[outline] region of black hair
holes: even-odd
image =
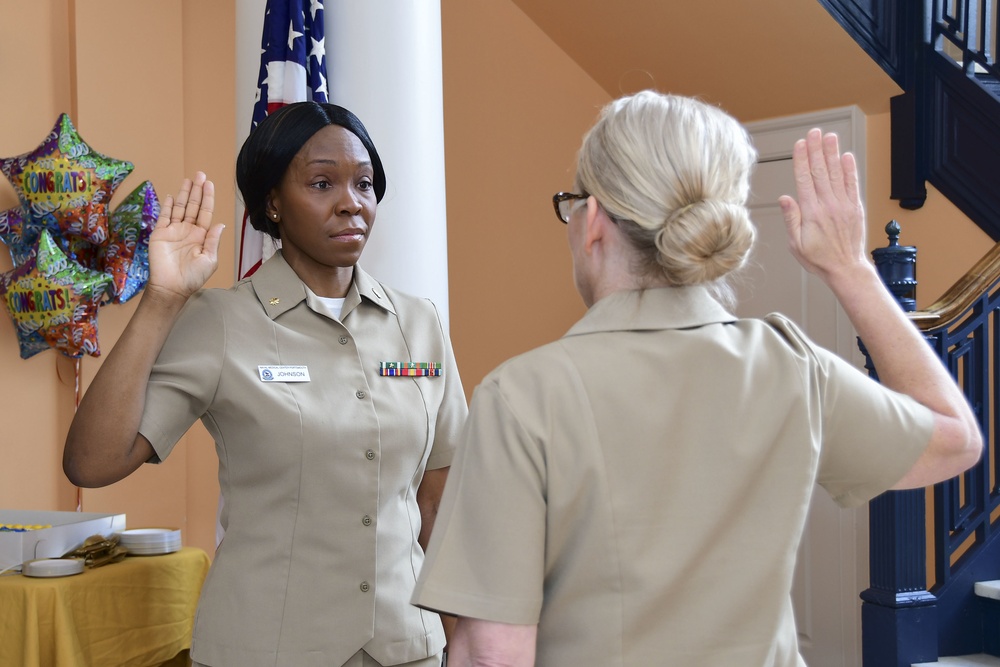
[[[331,125],[340,126],[355,134],[368,151],[374,173],[373,186],[377,203],[383,198],[386,187],[385,172],[375,146],[362,122],[350,111],[338,105],[309,101],[290,104],[269,115],[253,129],[241,148],[236,164],[236,179],[251,225],[256,229],[276,239],[280,238],[278,225],[269,218],[265,209],[271,192],[281,181],[294,157],[309,139],[321,129]]]

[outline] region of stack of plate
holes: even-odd
[[[178,551],[181,547],[181,533],[180,529],[164,528],[139,528],[122,531],[119,535],[119,544],[127,549],[129,555],[157,555],[166,554]]]

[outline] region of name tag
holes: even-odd
[[[309,382],[310,378],[307,366],[291,365],[269,366],[258,365],[258,369],[259,377],[262,382]]]

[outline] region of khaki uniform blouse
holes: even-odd
[[[385,288],[357,267],[339,322],[328,317],[279,253],[248,279],[227,290],[203,290],[191,298],[159,356],[150,380],[141,430],[162,461],[193,422],[200,418],[215,439],[224,504],[221,520],[226,532],[203,589],[196,618],[191,653],[194,660],[218,667],[303,667],[340,665],[362,648],[384,666],[415,660],[439,653],[445,643],[439,617],[408,604],[424,555],[416,540],[422,523],[415,495],[425,470],[449,466],[467,407],[450,343],[431,302]],[[440,362],[442,376],[394,377],[379,375],[380,362]]]
[[[492,372],[475,391],[467,428],[451,471],[414,600],[420,605],[469,617],[516,624],[538,624],[537,666],[542,667],[595,667],[668,665],[672,667],[792,667],[800,665],[790,594],[796,553],[815,481],[821,483],[841,505],[858,505],[890,487],[911,467],[929,441],[933,415],[913,400],[885,389],[834,355],[812,345],[794,325],[777,315],[763,320],[738,320],[723,310],[703,288],[668,288],[617,293],[599,301],[562,339],[511,360]]]

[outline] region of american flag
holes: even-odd
[[[257,97],[253,111],[251,131],[270,113],[290,103],[309,100],[328,102],[328,96],[324,36],[324,21],[323,0],[267,0],[263,28]],[[271,253],[274,246],[270,237],[254,230],[245,212],[242,218],[238,270],[238,280],[251,275]]]

